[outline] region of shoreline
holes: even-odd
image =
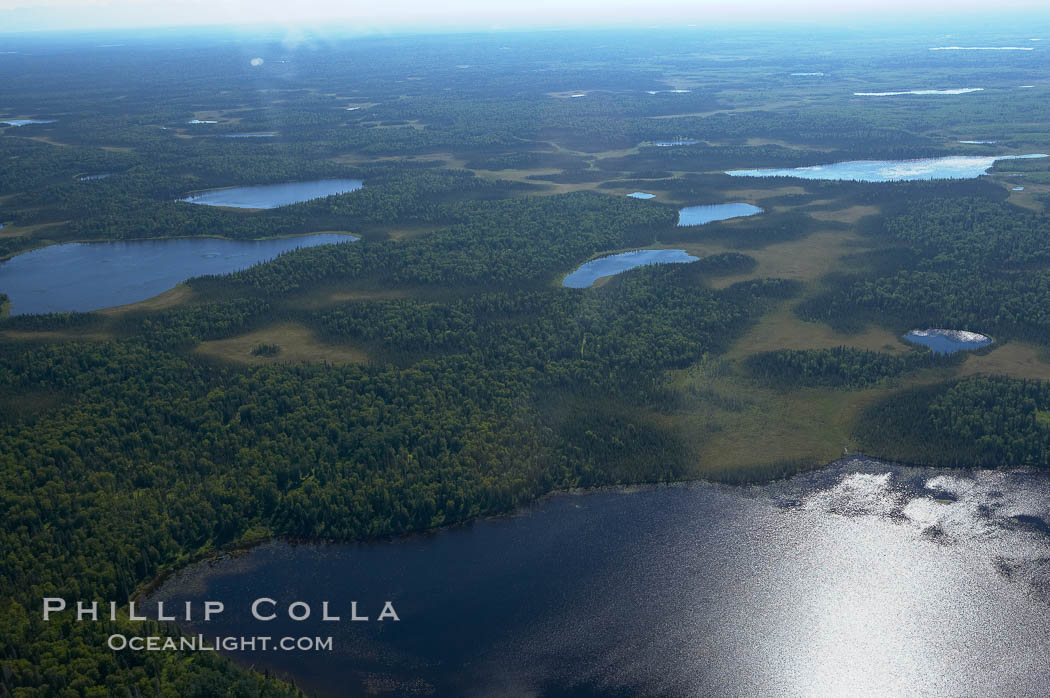
[[[225,235],[212,233],[197,235],[156,236],[136,238],[101,238],[58,240],[44,240],[42,244],[10,254],[0,256],[0,264],[18,256],[49,247],[67,244],[101,244],[121,242],[137,242],[179,240],[210,239],[228,240],[234,242],[256,242],[304,237],[315,235],[332,234],[352,236],[360,240],[362,236],[350,231],[323,230],[303,233],[292,233],[280,235],[256,238],[238,238]]]
[[[527,514],[529,510],[556,497],[569,496],[586,496],[600,494],[646,492],[660,489],[699,486],[740,489],[765,486],[831,470],[836,466],[845,466],[850,463],[877,463],[885,467],[915,469],[930,469],[948,472],[993,472],[1001,470],[1028,470],[1035,474],[1041,471],[1033,466],[1003,468],[981,468],[969,466],[932,466],[886,459],[861,453],[856,453],[832,460],[812,468],[803,468],[784,476],[738,483],[721,481],[703,477],[665,482],[643,482],[552,490],[542,494],[507,511],[485,514],[431,528],[401,533],[357,538],[318,538],[277,535],[273,534],[229,544],[220,548],[194,554],[184,563],[163,572],[134,590],[128,600],[138,603],[145,601],[171,578],[192,566],[204,562],[217,562],[225,558],[248,552],[257,547],[275,542],[310,545],[329,545],[378,543],[404,541],[436,535],[472,525],[480,521],[513,519]],[[862,468],[853,468],[857,472],[863,472]]]

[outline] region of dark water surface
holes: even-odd
[[[298,248],[357,240],[355,236],[336,234],[317,234],[299,237],[245,241],[210,238],[195,238],[64,244],[47,247],[18,255],[0,265],[0,291],[10,296],[12,314],[89,311],[145,300],[195,276],[229,273],[269,260],[281,253]]]
[[[191,195],[181,200],[189,203],[205,205],[241,208],[268,209],[354,191],[363,188],[363,181],[358,179],[329,179],[307,182],[293,182],[280,184],[236,187],[206,191]]]
[[[271,543],[227,559],[193,566],[169,580],[153,599],[170,602],[222,600],[227,609],[219,618],[186,629],[214,635],[333,636],[332,652],[247,652],[233,655],[245,664],[293,675],[299,686],[324,696],[362,696],[384,688],[384,695],[491,696],[1045,696],[1050,676],[1050,477],[1031,471],[958,471],[905,468],[853,458],[787,481],[749,489],[701,484],[554,496],[512,517],[481,520],[472,525],[385,542],[350,544]],[[315,617],[302,622],[252,620],[247,609],[259,597],[311,603]],[[385,600],[393,601],[401,621],[374,622]],[[317,620],[324,599],[344,618],[340,623]],[[365,623],[348,622],[350,600],[374,620]]]

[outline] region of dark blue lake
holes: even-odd
[[[564,278],[562,285],[571,288],[584,288],[592,286],[598,279],[618,274],[639,267],[654,264],[689,263],[700,259],[680,250],[662,249],[639,250],[598,258],[585,263]]]
[[[358,190],[363,187],[363,181],[358,179],[330,179],[306,182],[295,182],[279,184],[236,187],[201,192],[185,197],[182,201],[195,204],[240,208],[267,209]]]
[[[976,349],[992,344],[992,339],[982,334],[965,331],[938,329],[927,329],[923,330],[914,330],[904,335],[905,340],[929,347],[936,353],[950,354],[959,351]]]
[[[12,314],[88,311],[141,301],[171,288],[190,277],[227,273],[249,267],[296,248],[357,240],[354,236],[335,234],[318,234],[306,236],[252,241],[241,241],[210,238],[190,238],[92,243],[71,243],[47,247],[22,254],[0,264],[0,291],[10,296]]]
[[[513,516],[391,541],[344,544],[270,543],[225,559],[193,565],[164,584],[153,598],[180,609],[185,601],[221,600],[227,609],[212,621],[187,624],[187,630],[212,636],[331,636],[332,651],[238,652],[231,656],[247,665],[293,677],[300,689],[321,696],[490,696],[1044,696],[1050,681],[1050,543],[1050,476],[1033,471],[971,471],[903,468],[855,458],[773,485],[744,488],[699,484],[554,496]],[[277,601],[277,620],[262,622],[250,616],[250,603],[263,596]],[[288,620],[286,608],[294,600],[310,604],[313,616],[302,623]],[[391,601],[401,620],[375,621],[384,601]],[[371,621],[348,622],[350,601]],[[323,600],[342,621],[320,620]]]
[[[755,215],[763,212],[762,208],[746,203],[729,203],[725,204],[694,206],[684,208],[679,211],[678,227],[700,225],[711,222]]]

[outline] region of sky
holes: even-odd
[[[695,24],[699,26],[787,22],[856,25],[876,21],[880,23],[931,18],[959,20],[989,12],[991,6],[998,17],[1048,10],[1046,0],[943,0],[758,0],[527,0],[511,3],[493,0],[0,0],[0,33],[51,30],[83,30],[170,26],[260,24],[320,25],[336,22],[360,33],[478,29],[487,30],[569,27],[639,27]]]

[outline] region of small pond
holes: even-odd
[[[922,330],[912,330],[903,336],[908,341],[930,347],[934,353],[950,354],[958,351],[971,350],[977,349],[991,344],[993,340],[985,335],[968,331],[941,329],[926,329]]]
[[[628,252],[594,259],[584,264],[565,277],[561,285],[571,288],[586,288],[592,286],[598,279],[622,273],[635,268],[655,264],[688,263],[698,261],[697,257],[690,255],[681,249],[648,249]]]
[[[700,225],[715,221],[726,220],[734,218],[752,216],[763,212],[762,208],[746,203],[729,203],[712,205],[693,206],[680,209],[678,227]]]

